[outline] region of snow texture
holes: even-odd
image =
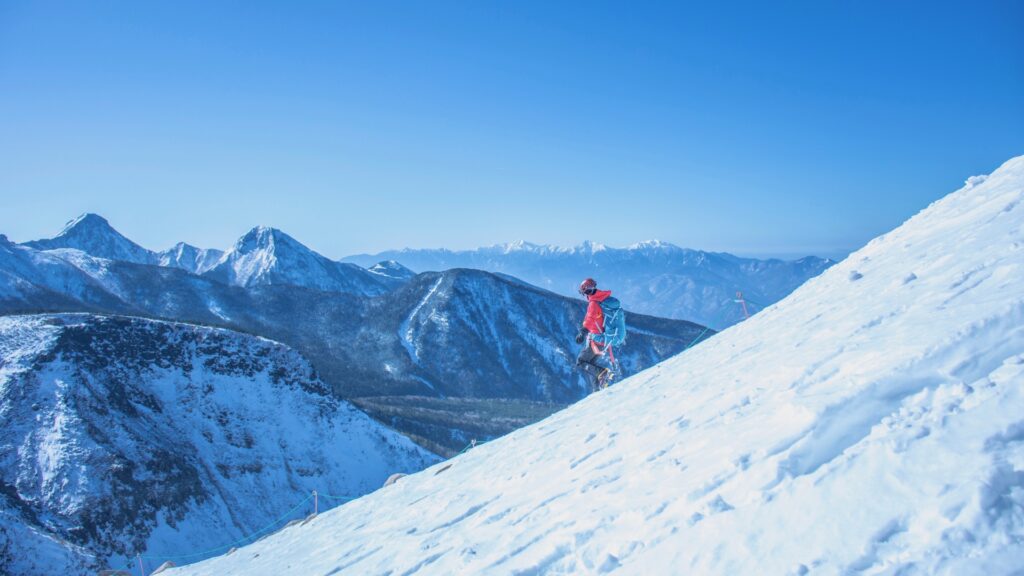
[[[125,317],[65,314],[0,317],[0,502],[0,574],[91,574],[102,568],[127,568],[139,552],[150,569],[169,559],[181,564],[228,551],[225,545],[256,533],[308,497],[313,489],[334,496],[357,496],[380,487],[391,474],[420,470],[438,459],[333,395],[299,354],[279,343],[226,330]],[[314,510],[310,501],[286,519],[302,518]],[[324,499],[320,508],[338,504]]]
[[[942,199],[762,313],[669,360],[546,419],[227,556],[168,571],[174,576],[223,575],[680,573],[697,574],[1019,574],[1024,562],[1024,264],[1024,156],[1011,160],[988,177]]]

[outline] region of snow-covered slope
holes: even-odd
[[[157,257],[159,266],[180,268],[195,274],[201,274],[212,268],[223,257],[224,252],[220,250],[199,248],[180,241],[174,247],[159,253]]]
[[[91,306],[104,310],[114,310],[122,306],[120,299],[109,290],[104,281],[107,275],[106,266],[109,261],[91,257],[77,250],[65,249],[41,251],[11,242],[4,235],[0,235],[0,312],[46,310],[78,311]]]
[[[294,285],[332,292],[345,292],[367,295],[376,295],[385,293],[396,285],[392,278],[372,273],[356,265],[335,262],[311,250],[280,230],[264,227],[256,227],[246,234],[204,274],[209,277],[228,284],[246,287],[265,285]]]
[[[67,223],[64,229],[55,238],[26,242],[25,245],[39,250],[66,249],[75,249],[100,258],[125,261],[143,264],[156,264],[158,259],[157,255],[133,242],[112,228],[106,219],[96,214],[87,213]]]
[[[770,309],[684,353],[538,423],[233,554],[169,572],[173,575],[562,573],[687,574],[1019,574],[1024,557],[1024,156],[930,206],[893,232],[880,237]]]
[[[416,273],[394,260],[380,261],[367,269],[372,273],[377,274],[390,279],[395,279],[404,281],[409,280],[414,277]]]
[[[563,295],[575,296],[578,283],[585,277],[595,277],[601,286],[615,290],[618,295],[633,303],[633,311],[663,317],[689,320],[719,328],[730,325],[743,319],[743,312],[733,301],[737,291],[741,291],[753,302],[769,305],[786,296],[806,280],[819,274],[835,262],[813,256],[791,261],[742,258],[727,254],[684,249],[668,243],[656,241],[641,242],[625,248],[614,248],[589,241],[570,249],[519,241],[470,251],[430,250],[404,250],[349,257],[345,261],[366,265],[385,259],[395,260],[419,272],[445,270],[455,268],[472,268],[510,275]]]
[[[482,398],[511,398],[561,403],[575,402],[586,394],[586,386],[574,365],[580,347],[572,341],[585,314],[586,304],[581,298],[571,299],[523,283],[478,270],[453,269],[443,273],[423,273],[395,292],[369,302],[359,321],[350,323],[360,327],[333,354],[339,358],[351,357],[348,373],[360,376],[344,385],[345,396],[370,396],[408,394]],[[705,330],[701,325],[631,314],[631,302],[626,301],[629,335],[626,344],[619,349],[618,358],[625,373],[632,374],[682,350]]]
[[[299,354],[276,342],[224,330],[122,317],[83,315],[0,316],[0,574],[91,574],[101,567],[124,568],[140,552],[151,569],[169,556],[197,560],[210,550],[260,530],[316,490],[331,495],[359,495],[379,487],[391,473],[416,471],[438,459],[334,396]],[[295,512],[298,518],[312,511],[312,503]]]

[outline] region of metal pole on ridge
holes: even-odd
[[[744,299],[741,291],[737,291],[736,296],[737,294],[737,300],[734,300],[741,304],[744,315],[744,320],[749,319],[749,315],[745,299]]]
[[[314,501],[314,515],[318,514],[318,495],[316,490],[312,490],[312,494]]]

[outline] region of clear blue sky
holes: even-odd
[[[983,2],[473,2],[0,2],[0,232],[18,241],[54,235],[69,218],[90,210],[106,216],[119,230],[149,248],[162,249],[181,239],[200,246],[226,247],[254,224],[277,226],[330,257],[408,246],[466,248],[518,239],[572,246],[586,238],[618,246],[653,237],[688,247],[750,253],[830,253],[856,247],[899,223],[973,174],[988,172],[1024,149],[1024,1]]]

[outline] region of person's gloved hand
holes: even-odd
[[[577,344],[582,344],[586,337],[587,331],[585,328],[581,328],[576,336],[575,340]]]

